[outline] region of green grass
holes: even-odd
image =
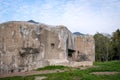
[[[65,72],[61,72],[60,74],[60,72],[49,74],[36,75],[24,77],[14,77],[4,78],[0,78],[0,80],[34,80],[35,76],[44,76],[48,77],[44,80],[120,80],[120,74],[110,75],[100,75],[90,74],[93,72],[103,72],[107,71],[108,73],[108,71],[112,72],[113,71],[120,72],[120,61],[111,61],[109,62],[96,62],[93,64],[97,67],[89,68],[84,70],[76,69],[69,69],[69,70]],[[67,67],[61,66],[48,66],[46,67],[37,69],[40,70],[49,70],[60,69],[64,69]]]
[[[92,71],[90,72],[97,72],[95,71],[99,72],[104,71],[102,72],[107,71],[115,71],[120,72],[120,61],[111,61],[107,62],[96,62],[93,64],[97,67],[89,69],[90,70]]]

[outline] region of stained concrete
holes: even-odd
[[[93,62],[95,57],[94,40],[92,36],[88,35],[75,35],[70,32],[65,26],[52,26],[44,24],[36,24],[28,22],[22,21],[12,21],[8,22],[0,24],[0,74],[10,73],[17,72],[22,72],[27,71],[41,67],[42,67],[50,65],[62,65],[71,66],[75,65],[76,66],[87,65],[92,65]],[[80,63],[83,62],[85,63]]]

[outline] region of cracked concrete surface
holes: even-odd
[[[8,22],[0,24],[0,74],[10,73],[17,72],[23,72],[42,67],[50,65],[60,65],[71,66],[92,65],[93,62],[95,57],[94,40],[92,36],[88,35],[75,35],[70,32],[65,26],[53,26],[42,24],[36,24],[28,22],[22,21],[11,21],[9,22]]]

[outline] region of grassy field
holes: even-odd
[[[86,69],[84,70],[80,70],[79,68],[77,69],[72,68],[68,68],[68,71],[62,72],[60,74],[60,72],[48,74],[37,75],[22,77],[12,77],[4,78],[0,78],[0,80],[34,80],[36,76],[46,76],[47,78],[43,80],[120,80],[120,73],[119,74],[109,75],[100,75],[90,74],[93,72],[120,72],[120,65],[120,61],[111,61],[109,62],[95,62],[94,65],[96,67]],[[59,69],[63,69],[67,67],[61,66],[49,66],[44,68],[40,68],[37,70],[48,70],[46,69],[50,70]]]

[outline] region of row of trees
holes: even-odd
[[[120,60],[120,30],[118,29],[114,32],[113,33],[110,37],[110,35],[103,34],[101,33],[97,33],[94,35],[95,43],[95,53],[96,51],[95,60],[98,61],[105,61],[116,60]]]

